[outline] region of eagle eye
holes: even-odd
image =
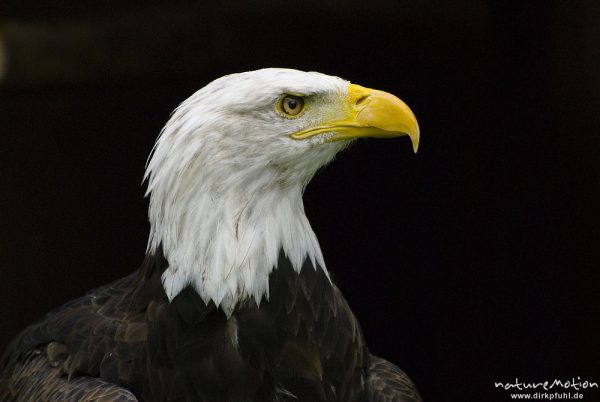
[[[278,110],[282,113],[287,117],[296,117],[303,111],[305,103],[303,98],[300,96],[286,94],[282,97],[278,103]]]

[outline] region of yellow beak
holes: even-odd
[[[316,127],[303,130],[292,135],[294,139],[306,139],[316,135],[326,133],[325,142],[330,142],[361,137],[368,137],[389,138],[408,135],[412,142],[414,153],[418,150],[420,132],[416,118],[408,106],[394,95],[381,91],[350,84],[348,91],[346,116],[341,119],[334,119]]]

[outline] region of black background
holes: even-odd
[[[509,401],[506,391],[494,390],[494,381],[535,381],[578,378],[600,382],[600,276],[599,272],[600,100],[600,11],[592,2],[438,2],[259,2],[252,6],[239,1],[223,6],[169,6],[167,2],[97,2],[61,1],[31,3],[9,0],[0,7],[0,21],[46,27],[79,21],[96,27],[154,9],[175,27],[183,14],[189,40],[166,38],[156,31],[156,46],[137,50],[157,63],[144,71],[100,69],[72,78],[44,79],[43,70],[33,82],[21,77],[0,84],[0,346],[52,307],[134,270],[143,259],[148,229],[142,177],[147,155],[173,107],[211,80],[228,73],[273,66],[314,70],[343,77],[359,84],[392,92],[409,104],[419,120],[422,139],[419,154],[413,155],[408,139],[361,141],[314,178],[305,195],[306,211],[319,238],[328,266],[361,322],[372,352],[395,362],[411,375],[426,401]],[[208,48],[194,49],[208,17],[221,30]],[[130,31],[134,36],[154,29],[142,22]],[[586,400],[599,400],[600,392],[585,391]],[[120,61],[107,59],[104,67]]]

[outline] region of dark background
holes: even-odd
[[[251,5],[238,0],[222,6],[163,2],[78,1],[74,0],[30,2],[3,0],[0,9],[0,36],[7,60],[0,84],[0,347],[29,323],[53,307],[134,270],[143,259],[148,229],[142,177],[147,156],[171,110],[196,90],[223,74],[273,66],[316,70],[396,94],[410,105],[419,120],[422,138],[419,153],[413,156],[408,139],[362,141],[314,178],[305,195],[306,210],[321,243],[329,267],[361,323],[372,351],[396,363],[412,376],[426,401],[506,401],[509,393],[494,389],[494,381],[572,379],[600,381],[599,189],[600,185],[600,9],[592,2],[453,2],[431,1],[259,2]],[[600,399],[600,391],[587,391],[586,400]]]

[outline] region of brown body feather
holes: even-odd
[[[421,401],[414,386],[403,372],[391,364],[368,353],[358,324],[342,295],[319,268],[306,264],[298,275],[283,256],[270,277],[270,298],[259,305],[251,301],[240,305],[229,319],[211,303],[205,305],[192,288],[187,288],[169,304],[159,277],[167,266],[165,259],[159,254],[147,257],[141,269],[124,278],[64,305],[24,331],[13,341],[2,358],[0,378],[0,401],[217,401],[221,402],[268,401],[370,401],[374,402]]]

